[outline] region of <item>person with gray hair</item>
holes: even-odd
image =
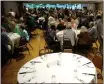
[[[88,32],[87,28],[84,26],[82,26],[80,32]]]
[[[94,42],[95,41],[97,40],[97,30],[93,22],[90,22],[89,25],[90,29],[89,27],[88,31]]]
[[[63,37],[66,38],[70,39],[73,49],[74,48],[76,41],[76,35],[75,31],[72,30],[71,24],[68,24],[66,27],[65,31],[64,29],[64,33]],[[74,51],[73,50],[73,52],[74,52]]]

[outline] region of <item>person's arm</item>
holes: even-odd
[[[95,30],[93,28],[89,30],[89,34],[92,35],[93,34]]]

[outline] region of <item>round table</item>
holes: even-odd
[[[55,53],[47,54],[40,56],[31,60],[21,67],[18,73],[17,77],[18,83],[98,83],[96,82],[97,80],[96,69],[93,63],[88,59],[80,55],[76,54],[69,53],[65,53],[59,52],[60,53]]]

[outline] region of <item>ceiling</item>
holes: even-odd
[[[52,2],[56,3],[54,2],[58,3],[56,2],[60,3],[58,2],[62,3],[66,3],[64,2],[69,3],[99,3],[104,1],[102,0],[15,0],[16,1],[22,2],[20,1],[25,2],[30,2],[34,3],[32,2],[37,3],[44,3],[42,2],[46,3],[50,3],[48,2],[54,3]],[[2,1],[9,1],[9,0],[1,0]],[[10,0],[11,1],[15,1],[14,0]]]

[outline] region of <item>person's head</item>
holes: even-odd
[[[66,27],[66,29],[71,29],[72,28],[71,24],[68,24]]]
[[[20,27],[23,31],[25,28],[25,26],[24,25],[20,25]]]
[[[63,21],[62,20],[62,18],[59,18],[59,22]]]
[[[91,29],[94,25],[94,23],[92,22],[91,23],[90,21],[89,26]]]
[[[51,25],[51,29],[53,30],[57,30],[56,29],[55,25]]]
[[[64,21],[63,20],[59,23],[63,25],[64,25]]]
[[[87,28],[84,26],[82,26],[81,29],[80,33],[81,32],[88,32]]]
[[[11,25],[14,29],[16,25],[17,24],[13,21],[11,21]]]

